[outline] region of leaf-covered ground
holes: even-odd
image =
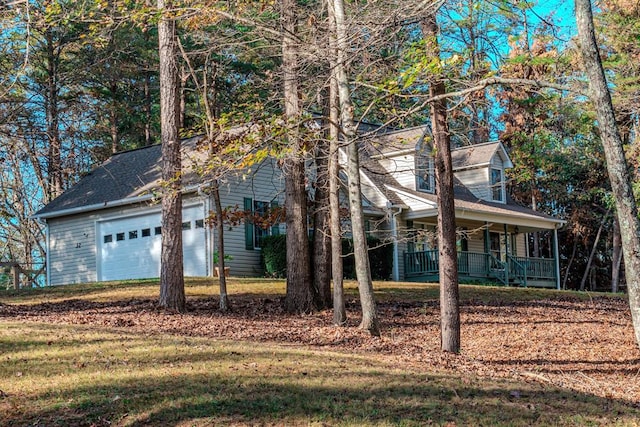
[[[139,293],[116,300],[100,297],[100,293],[43,300],[14,302],[8,297],[0,305],[0,319],[55,324],[75,324],[122,328],[130,332],[137,332],[206,337],[237,341],[273,343],[350,353],[376,354],[387,361],[432,371],[453,371],[494,378],[509,378],[552,385],[609,399],[623,400],[640,407],[640,353],[635,345],[627,299],[602,296],[584,297],[568,293],[543,293],[542,299],[531,293],[522,299],[516,290],[482,287],[463,288],[461,305],[462,351],[460,355],[443,354],[439,349],[439,309],[434,285],[427,285],[427,292],[413,286],[407,290],[386,284],[378,286],[382,336],[376,339],[358,329],[358,301],[352,293],[348,301],[349,327],[338,328],[331,325],[332,313],[327,311],[306,315],[286,315],[282,309],[282,293],[237,293],[232,296],[232,312],[219,313],[215,298],[198,295],[188,297],[189,312],[180,316],[157,309],[154,293]]]

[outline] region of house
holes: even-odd
[[[158,277],[160,269],[161,209],[157,194],[161,187],[161,147],[157,145],[116,154],[38,212],[35,217],[46,224],[47,268],[47,283],[51,285],[83,282]],[[556,230],[563,225],[562,221],[515,204],[506,195],[504,170],[513,166],[505,149],[499,141],[453,149],[456,218],[459,231],[459,271],[462,279],[491,281],[529,286],[559,286],[558,258],[532,258],[528,252],[527,234],[535,231],[552,230],[557,241]],[[382,236],[393,244],[393,279],[417,281],[438,280],[438,255],[434,233],[437,215],[432,149],[425,135],[426,127],[419,127],[397,131],[369,133],[360,146],[363,207],[372,233]],[[190,166],[197,156],[197,138],[183,140],[183,233],[185,276],[212,276],[215,233],[205,222],[213,204],[206,186]],[[284,181],[274,159],[266,159],[249,171],[245,170],[228,174],[220,191],[222,205],[260,214],[275,205],[284,205]],[[233,257],[228,263],[234,276],[257,276],[263,274],[260,265],[260,241],[264,235],[282,232],[284,225],[279,224],[267,229],[247,223],[227,227],[225,233],[225,252]]]

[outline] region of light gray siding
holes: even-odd
[[[275,160],[269,159],[262,163],[251,172],[240,173],[229,176],[228,181],[220,188],[221,203],[223,207],[237,208],[243,210],[245,197],[257,201],[270,202],[277,201],[280,206],[284,206],[284,178],[282,172],[275,164]],[[225,252],[233,258],[225,262],[230,268],[232,276],[259,276],[263,274],[261,266],[261,249],[246,249],[245,242],[245,226],[243,222],[237,225],[225,225]],[[213,251],[217,246],[215,232],[214,236]],[[284,224],[280,224],[281,232],[284,233]]]
[[[455,177],[459,179],[474,195],[480,199],[491,200],[491,196],[489,180],[489,170],[486,166],[482,167],[455,172]]]

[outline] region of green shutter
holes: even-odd
[[[275,236],[280,234],[280,231],[279,222],[275,224],[274,224],[271,229],[271,234]],[[275,200],[271,202],[271,208],[274,209],[279,207],[279,204],[277,200]]]
[[[249,218],[245,218],[245,248],[248,250],[254,250],[254,227],[252,222]],[[244,209],[245,213],[249,213],[253,212],[253,202],[251,198],[244,198]]]

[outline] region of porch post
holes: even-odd
[[[508,242],[509,238],[507,224],[503,224],[504,233],[505,253],[505,261],[504,265],[505,271],[505,280],[506,280],[508,284],[510,279],[509,262],[509,244]]]
[[[484,254],[485,252],[484,259],[486,264],[485,266],[486,272],[485,272],[487,276],[489,275],[491,262],[489,255],[490,253],[490,240],[489,223],[485,221],[484,234]]]
[[[392,218],[391,225],[392,229],[393,247],[393,261],[392,276],[392,280],[397,282],[400,280],[399,273],[399,264],[398,241],[398,230],[397,217],[402,211],[401,207],[397,212],[392,213],[391,218]]]
[[[555,261],[556,279],[556,287],[559,291],[561,289],[560,278],[559,255],[558,235],[557,231],[557,227],[554,227],[553,245],[553,249]]]

